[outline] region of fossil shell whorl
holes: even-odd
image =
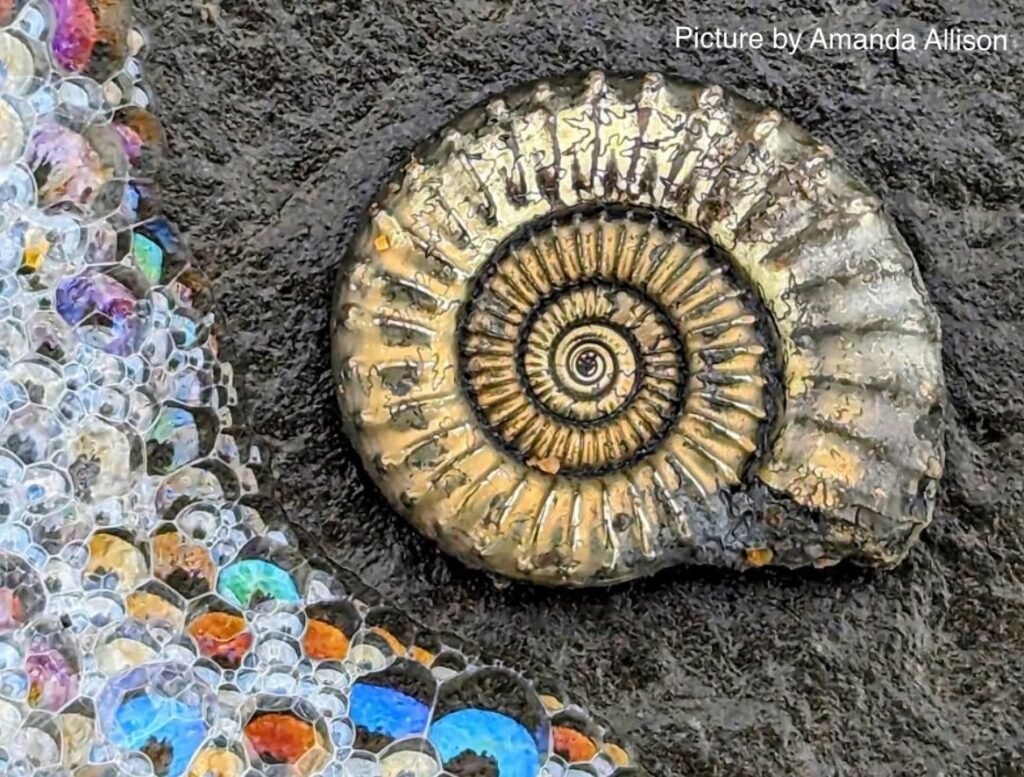
[[[898,562],[930,518],[944,459],[939,321],[927,300],[912,254],[878,202],[834,160],[829,149],[783,118],[720,89],[653,76],[618,78],[599,74],[521,87],[459,117],[440,138],[419,151],[377,203],[340,272],[334,313],[334,365],[344,423],[365,465],[390,502],[443,547],[474,566],[544,584],[606,584],[686,561],[734,566],[829,564],[847,556],[879,566]]]

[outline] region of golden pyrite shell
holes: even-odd
[[[556,585],[599,585],[629,579],[681,562],[747,567],[768,564],[826,566],[848,557],[873,565],[895,565],[930,521],[943,462],[943,389],[939,326],[910,251],[877,199],[835,161],[829,149],[783,118],[722,89],[664,78],[593,75],[519,87],[460,117],[415,155],[374,207],[339,274],[333,325],[334,370],[345,427],[371,476],[394,507],[465,563],[515,578]]]

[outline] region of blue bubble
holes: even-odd
[[[440,755],[442,763],[446,763],[463,753],[468,752],[493,759],[497,763],[500,777],[536,777],[540,772],[541,756],[537,744],[528,730],[518,721],[497,712],[473,709],[464,709],[447,715],[433,723],[427,736]]]
[[[419,700],[391,688],[362,683],[357,683],[352,687],[350,699],[350,717],[356,726],[360,726],[372,733],[381,733],[396,739],[410,735],[421,734],[426,730],[430,713],[429,707]]]
[[[110,740],[120,747],[132,751],[145,751],[153,759],[155,747],[166,748],[170,759],[166,773],[158,768],[158,773],[171,777],[177,777],[185,772],[192,758],[203,742],[207,733],[207,727],[199,708],[185,703],[177,699],[155,694],[141,694],[127,700],[114,711]]]

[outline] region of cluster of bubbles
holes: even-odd
[[[163,146],[140,65],[145,42],[123,0],[0,0],[0,732],[0,775],[231,777],[254,773],[345,776],[605,777],[630,771],[628,759],[580,709],[563,705],[507,669],[473,666],[462,653],[392,609],[359,601],[332,575],[301,557],[289,529],[266,524],[257,509],[256,452],[244,440],[230,365],[220,360],[210,293],[173,226],[160,216],[152,180]]]

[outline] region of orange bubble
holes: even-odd
[[[246,624],[245,620],[238,616],[221,612],[210,612],[201,616],[190,624],[189,632],[197,644],[201,654],[225,666],[236,667],[252,645],[252,635],[245,630]]]
[[[399,656],[404,656],[406,652],[406,647],[389,631],[381,627],[372,627],[371,631],[384,639],[395,654]]]
[[[268,713],[255,718],[246,725],[245,732],[247,738],[260,757],[268,762],[294,764],[317,745],[316,732],[311,724],[293,715],[284,713]]]
[[[594,742],[588,737],[576,730],[565,726],[555,726],[552,733],[553,737],[553,745],[555,752],[571,763],[588,762],[597,754],[598,750]]]
[[[303,641],[304,650],[309,657],[316,660],[342,659],[347,655],[349,644],[349,638],[338,628],[321,620],[310,620]]]

